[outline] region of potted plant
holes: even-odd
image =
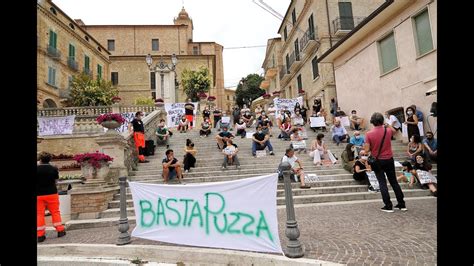
[[[198,97],[201,98],[199,99],[203,101],[204,100],[208,97],[207,96],[205,92],[202,92],[198,93]]]
[[[216,100],[216,97],[214,96],[208,96],[207,100],[212,102],[212,101]]]
[[[155,100],[155,106],[160,107],[162,107],[164,104],[164,100],[160,98],[159,98]]]
[[[97,117],[96,121],[104,127],[108,129],[107,133],[110,134],[116,133],[118,134],[119,133],[113,129],[120,127],[125,121],[121,114],[115,113],[106,113],[108,114],[103,114],[98,117]]]
[[[94,153],[89,153],[77,154],[72,158],[77,161],[81,166],[82,173],[85,179],[105,179],[109,171],[109,166],[111,161],[113,161],[113,158],[103,153],[96,152]]]
[[[113,96],[115,97],[111,97],[113,98],[111,99],[114,104],[116,104],[120,102],[121,100],[122,99],[118,96]]]
[[[280,91],[274,91],[273,94],[273,96],[279,96],[280,95]]]
[[[266,93],[265,93],[261,96],[265,99],[268,99],[272,96],[270,94]]]

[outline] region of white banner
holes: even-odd
[[[38,123],[38,135],[41,136],[55,135],[72,134],[74,126],[75,118],[75,115],[59,117],[37,117]]]
[[[132,236],[158,241],[187,245],[263,252],[282,253],[278,231],[276,193],[278,177],[276,173],[268,175],[224,182],[178,185],[147,184],[134,182],[129,182],[130,189],[132,194],[136,218],[136,226],[132,232]]]
[[[186,103],[165,103],[165,109],[167,113],[167,127],[170,128],[177,127],[179,123],[179,118],[180,120],[181,116],[185,115],[185,109],[184,107]],[[193,125],[195,128],[196,124],[196,115],[198,108],[199,107],[198,102],[193,102],[195,109],[194,107],[193,114],[194,114]]]
[[[402,136],[404,137],[408,137],[407,124],[403,123],[402,126]],[[424,136],[423,122],[418,122],[418,126],[420,134],[420,136]]]
[[[273,99],[275,109],[278,111],[285,108],[291,112],[291,114],[294,114],[294,108],[297,102],[301,105],[299,106],[303,106],[303,97],[299,97],[291,99],[279,98],[278,97]]]
[[[437,183],[437,179],[429,172],[421,170],[416,170],[417,176],[419,180],[421,185],[432,183]]]
[[[326,127],[326,125],[324,117],[310,117],[310,127]]]

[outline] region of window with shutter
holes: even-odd
[[[381,70],[382,74],[386,73],[398,67],[398,63],[395,43],[394,36],[393,32],[387,36],[383,39],[378,42],[379,54],[380,59],[381,63]]]
[[[415,42],[417,50],[417,55],[419,56],[424,54],[433,50],[433,42],[430,23],[428,10],[425,10],[414,18],[414,24]]]

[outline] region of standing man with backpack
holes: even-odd
[[[139,163],[148,163],[149,161],[145,159],[145,144],[144,125],[142,120],[143,114],[143,112],[139,111],[135,113],[135,117],[129,125],[129,130],[130,132],[132,128],[133,130],[133,135],[136,148],[137,148],[138,154]]]
[[[190,99],[188,99],[187,103],[185,105],[185,115],[187,120],[189,121],[190,125],[189,129],[191,129],[193,128],[194,112],[195,107],[193,103],[192,103]]]
[[[385,173],[389,182],[395,193],[398,203],[395,207],[402,211],[407,211],[404,199],[404,195],[397,181],[391,143],[391,137],[396,130],[389,124],[384,124],[384,116],[380,113],[376,112],[371,116],[370,123],[374,125],[373,129],[366,133],[364,148],[365,151],[370,151],[371,155],[368,161],[377,178],[382,196],[383,201],[385,205],[381,210],[385,212],[393,212],[393,206],[390,197],[385,176]]]

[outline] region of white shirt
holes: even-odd
[[[291,119],[294,126],[295,125],[302,125],[304,124],[304,120],[301,115],[298,115],[294,114]]]
[[[291,166],[293,169],[295,166],[295,162],[299,159],[294,155],[290,158],[286,155],[285,155],[282,160],[282,164],[284,162],[288,162]]]
[[[388,119],[386,118],[385,117],[385,122],[397,129],[401,127],[401,125],[399,121],[394,115],[390,115]],[[395,124],[392,123],[396,122],[395,123]]]

